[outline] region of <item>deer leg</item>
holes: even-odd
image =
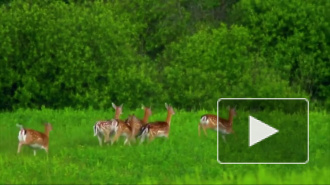
[[[199,122],[198,127],[198,134],[200,138],[201,132],[201,124]]]
[[[133,129],[131,134],[134,138],[137,134],[137,133],[136,129]]]
[[[129,139],[129,137],[126,137],[126,139],[124,143],[125,146],[128,142],[129,147],[130,146],[131,146]]]
[[[44,148],[46,152],[47,162],[49,159],[48,152],[49,154],[48,149],[49,151],[48,147],[48,146]]]
[[[222,135],[222,136],[224,143],[228,143],[226,141],[225,135]]]
[[[36,150],[34,148],[33,152],[34,150],[34,156],[36,156]]]
[[[113,131],[112,130],[109,134],[109,139],[110,137],[109,142],[110,140],[111,144],[114,138],[114,136],[112,137],[110,136],[115,135],[115,132]]]
[[[133,137],[132,135],[131,140],[132,141],[135,143],[136,143],[136,139],[134,135]]]
[[[155,136],[154,137],[151,133],[149,136],[148,143],[149,143],[154,140]]]
[[[48,145],[45,149],[47,156],[48,154],[48,149],[49,151],[48,147]]]
[[[102,137],[99,135],[97,135],[100,147],[101,145],[102,147]]]
[[[205,126],[202,126],[203,130],[205,135],[208,136],[206,130]]]
[[[130,141],[133,141],[133,143],[136,143],[136,135],[138,134],[134,134],[132,133],[129,138]]]
[[[106,131],[104,134],[104,142],[107,143],[109,142],[110,138],[110,132]]]
[[[116,134],[111,142],[111,146],[112,145],[117,141],[120,136],[122,132],[123,131],[119,130],[116,132]]]
[[[140,143],[140,145],[144,142],[145,138],[145,134],[142,134],[141,137],[139,145]]]
[[[19,142],[18,147],[17,153],[20,153],[22,145],[23,144]]]

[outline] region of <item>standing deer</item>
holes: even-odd
[[[115,122],[112,121],[114,120],[109,120],[107,121],[98,121],[93,127],[94,132],[94,136],[97,136],[99,141],[99,145],[102,146],[102,135],[104,138],[104,143],[108,143],[110,140],[110,134],[117,131],[116,129],[117,127]],[[115,110],[115,119],[119,119],[120,115],[122,114],[122,110],[123,104],[119,105],[121,106],[116,106],[113,102],[112,105]]]
[[[20,128],[19,134],[18,135],[18,139],[19,141],[17,153],[19,154],[23,145],[27,145],[33,148],[34,154],[35,157],[36,155],[36,150],[39,149],[44,149],[48,156],[49,138],[49,133],[52,129],[52,127],[50,123],[46,123],[45,126],[45,132],[43,133],[40,132],[35,130],[29,129],[24,129],[22,125],[18,124],[15,125]]]
[[[155,137],[164,137],[168,138],[169,136],[170,126],[172,114],[173,116],[175,113],[172,107],[165,103],[165,106],[167,110],[167,116],[166,121],[158,121],[146,124],[147,125],[143,126],[142,131],[140,143],[141,145],[144,141],[146,136],[150,137],[148,139],[150,143]]]
[[[234,108],[229,108],[229,114],[228,119],[225,119],[220,117],[218,118],[219,126],[219,130],[217,130],[217,115],[208,114],[202,115],[200,120],[198,128],[198,133],[200,137],[200,131],[202,127],[203,129],[204,133],[207,137],[207,135],[206,129],[213,129],[220,132],[222,135],[223,140],[226,144],[226,139],[225,137],[226,135],[234,133],[234,130],[232,129],[233,121],[233,117],[236,116],[236,109]]]
[[[136,136],[140,133],[142,127],[146,125],[150,116],[151,116],[152,112],[150,107],[146,107],[143,105],[142,104],[142,109],[144,109],[144,116],[142,120],[138,119],[135,115],[130,115],[126,121],[125,121],[130,127],[131,125],[132,131],[132,139],[135,141]]]
[[[132,130],[131,126],[127,124],[127,123],[122,120],[116,119],[111,120],[113,126],[114,124],[115,135],[111,141],[112,146],[117,140],[118,140],[120,136],[122,136],[126,137],[126,141],[125,139],[124,144],[125,145],[128,143],[130,146],[130,142],[132,139]]]

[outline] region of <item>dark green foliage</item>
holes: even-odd
[[[169,62],[165,68],[165,81],[164,83],[173,102],[180,107],[193,108],[197,106],[200,108],[206,107],[210,109],[216,107],[216,103],[219,98],[242,97],[289,97],[298,95],[291,91],[287,83],[279,78],[272,69],[267,67],[265,61],[261,58],[257,58],[253,54],[249,53],[249,49],[252,45],[251,36],[246,28],[237,26],[233,26],[229,29],[224,24],[217,29],[205,29],[186,39],[178,43],[173,44],[166,50],[162,63]]]
[[[330,92],[330,52],[330,32],[329,28],[330,24],[330,1],[322,0],[310,0],[306,1],[292,0],[288,1],[266,0],[262,1],[256,0],[244,0],[236,4],[234,10],[231,12],[232,16],[232,23],[240,24],[250,29],[254,44],[254,50],[262,54],[269,62],[267,64],[276,69],[282,78],[289,81],[290,85],[300,87],[314,99],[325,100]]]
[[[0,36],[3,41],[1,45],[1,63],[3,72],[1,72],[1,87],[4,99],[1,104],[2,108],[29,107],[38,107],[42,105],[55,108],[70,106],[75,107],[85,107],[92,106],[97,108],[110,107],[111,101],[120,102],[127,102],[127,98],[136,93],[134,101],[142,101],[141,96],[145,93],[157,91],[157,85],[151,81],[150,76],[145,74],[152,74],[150,61],[145,57],[136,54],[136,35],[135,26],[123,17],[119,17],[113,14],[111,4],[92,3],[78,6],[57,1],[44,6],[35,4],[19,3],[12,3],[12,10],[5,10],[1,17],[1,32]],[[135,86],[128,86],[128,82],[132,82]]]
[[[117,14],[124,15],[128,17],[132,22],[136,23],[140,23],[141,29],[138,33],[140,41],[139,51],[146,54],[150,57],[154,59],[156,57],[164,50],[165,46],[176,40],[190,31],[188,26],[190,18],[189,14],[186,9],[184,9],[183,5],[184,0],[163,0],[159,1],[147,0],[140,0],[136,1],[126,0],[120,1],[115,1],[114,5],[114,9]]]
[[[110,108],[112,102],[134,108],[142,104],[162,104],[166,102],[174,104],[177,108],[190,109],[198,107],[208,109],[215,109],[218,98],[225,97],[308,97],[319,105],[330,105],[328,96],[330,92],[329,31],[330,2],[325,0],[320,1],[312,0],[304,2],[297,0],[280,2],[273,0],[260,1],[256,0],[217,1],[213,0],[202,1],[171,0],[167,1],[129,0],[119,1],[51,0],[19,1],[3,1],[0,5],[0,110],[7,110],[19,108],[39,108],[43,106],[53,108],[71,107],[76,108]]]

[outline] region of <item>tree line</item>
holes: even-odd
[[[133,108],[140,104],[161,105],[165,102],[169,102],[175,107],[188,110],[195,109],[215,109],[218,98],[234,97],[307,97],[315,104],[330,109],[330,64],[329,60],[330,28],[330,0],[292,0],[288,1],[266,0],[207,0],[203,1],[193,0],[170,0],[164,1],[134,0],[85,1],[41,0],[28,1],[8,0],[0,4],[0,110],[14,110],[18,108],[65,108],[63,107],[106,109],[111,107],[111,102],[124,103],[126,108]]]

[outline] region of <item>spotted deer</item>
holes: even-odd
[[[203,130],[205,135],[207,136],[206,128],[207,129],[212,129],[218,131],[222,134],[223,141],[226,143],[226,139],[225,136],[229,134],[235,133],[233,129],[232,130],[233,123],[233,119],[235,115],[236,117],[236,109],[234,108],[229,108],[228,106],[229,112],[228,120],[220,117],[218,118],[219,124],[217,128],[217,115],[208,114],[202,115],[200,120],[198,128],[198,133],[200,137],[200,133],[201,127]]]
[[[116,119],[112,119],[111,121],[112,123],[110,124],[114,125],[115,133],[115,134],[111,142],[112,145],[118,140],[120,136],[124,136],[126,138],[124,142],[124,144],[125,146],[128,142],[129,146],[133,137],[132,134],[132,130],[131,126],[124,121],[122,120]]]
[[[114,120],[109,120],[105,121],[97,121],[93,127],[94,132],[94,136],[97,136],[99,141],[99,145],[102,146],[102,137],[104,137],[104,143],[108,143],[111,140],[110,137],[111,134],[117,131],[116,128],[117,128],[115,122],[112,121]],[[123,104],[119,105],[121,106],[116,106],[113,102],[112,105],[112,106],[115,110],[115,119],[119,119],[120,115],[122,114],[122,110]]]
[[[35,130],[22,128],[24,127],[23,126],[19,124],[16,124],[16,126],[20,128],[20,130],[18,134],[18,139],[19,141],[17,153],[19,154],[23,145],[27,145],[32,148],[33,148],[34,154],[35,157],[36,155],[37,149],[44,149],[48,156],[49,140],[49,133],[52,129],[52,127],[50,123],[46,123],[45,126],[45,132],[43,133]]]
[[[152,113],[151,111],[151,107],[146,107],[143,105],[142,104],[142,109],[144,109],[144,116],[142,120],[137,118],[135,115],[130,115],[126,121],[125,121],[130,127],[131,125],[132,131],[132,138],[135,142],[135,139],[138,135],[140,132],[142,127],[147,124],[148,120]]]
[[[171,105],[170,107],[166,102],[165,105],[165,106],[167,110],[167,116],[166,121],[158,121],[146,124],[146,125],[142,127],[142,132],[141,137],[140,144],[142,144],[147,136],[150,143],[155,137],[164,137],[168,138],[169,136],[170,126],[171,122],[171,118],[175,113]]]

